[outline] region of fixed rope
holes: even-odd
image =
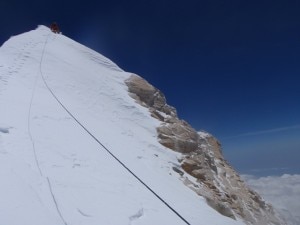
[[[46,43],[44,47],[40,65],[40,71],[42,79],[45,85],[51,94],[56,100],[63,109],[75,120],[77,124],[85,130],[97,143],[105,149],[108,154],[112,157],[125,169],[135,178],[147,189],[157,198],[163,203],[174,213],[185,223],[189,225],[191,224],[178,212],[163,199],[150,187],[143,181],[132,171],[117,157],[97,138],[73,115],[59,99],[52,90],[46,81],[42,71],[42,64],[44,56],[44,54],[47,42],[48,42],[48,37],[45,43]]]
[[[37,74],[34,81],[33,91],[32,92],[29,106],[27,122],[27,128],[29,136],[31,141],[34,157],[35,162],[39,172],[40,176],[43,177],[43,174],[39,164],[37,155],[36,150],[35,143],[32,134],[30,123],[31,119],[32,109],[33,100],[35,95],[36,89],[38,78],[39,77],[38,74]]]
[[[64,225],[68,225],[64,217],[63,216],[61,211],[58,205],[56,198],[52,189],[52,186],[49,177],[46,177],[49,190],[56,209],[58,214],[62,221]],[[46,40],[43,47],[41,58],[39,65],[39,70],[42,77],[43,79],[42,70],[42,63],[44,56],[45,51],[48,40],[50,36],[50,32],[47,36]],[[31,143],[33,143],[35,159],[38,166],[39,171],[41,175],[42,177],[43,175],[43,174],[38,162],[36,153],[34,145],[34,142]],[[31,133],[30,135],[31,139],[32,139]],[[32,104],[32,98],[31,100],[31,104]],[[31,109],[31,105],[30,106],[30,111]]]

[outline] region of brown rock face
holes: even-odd
[[[279,225],[285,223],[276,217],[272,207],[266,203],[257,193],[249,189],[241,179],[237,172],[233,169],[223,157],[220,144],[216,138],[205,132],[197,132],[186,122],[178,118],[175,107],[167,105],[165,97],[161,92],[142,78],[133,74],[126,82],[129,90],[129,94],[141,105],[148,108],[153,117],[161,121],[161,125],[157,129],[158,137],[158,141],[166,147],[182,154],[179,160],[181,164],[181,168],[174,167],[173,170],[179,174],[181,179],[185,185],[200,195],[206,198],[208,204],[220,213],[226,216],[233,218],[240,217],[248,224],[259,225]],[[196,181],[190,179],[186,174],[194,177]]]
[[[184,153],[188,153],[196,150],[198,146],[198,136],[195,130],[183,121],[178,120],[171,123],[167,123],[157,128],[159,141],[161,144],[176,151]]]
[[[146,107],[151,108],[151,113],[153,117],[158,117],[158,119],[163,119],[161,118],[161,113],[158,112],[160,112],[164,113],[173,117],[177,117],[177,113],[174,107],[172,107],[166,104],[166,100],[165,97],[162,92],[157,89],[150,84],[145,80],[139,76],[133,74],[126,82],[127,85],[129,89],[129,92],[133,98],[137,100],[139,104],[140,104]]]
[[[136,75],[132,75],[126,82],[129,89],[130,95],[140,104],[146,107],[150,110],[152,116],[163,122],[164,122],[161,126],[157,128],[159,141],[164,146],[179,152],[186,153],[196,150],[198,146],[198,137],[197,133],[189,124],[182,120],[178,120],[176,109],[166,104],[166,100],[162,92],[157,89],[150,84],[142,78]]]

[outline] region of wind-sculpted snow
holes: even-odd
[[[178,162],[179,153],[170,151],[157,142],[156,128],[160,122],[151,116],[147,109],[137,104],[129,95],[125,81],[131,74],[125,72],[108,59],[62,35],[51,33],[48,28],[41,26],[36,30],[13,37],[0,48],[0,107],[0,175],[1,179],[0,192],[0,224],[11,225],[29,224],[34,225],[64,225],[86,225],[111,224],[115,225],[134,224],[148,225],[157,224],[231,225],[244,223],[223,216],[208,206],[205,199],[182,184],[177,173],[172,169]],[[131,175],[119,162],[127,166],[136,176]],[[120,162],[107,152],[105,148],[109,149]],[[139,181],[149,186],[155,195]],[[170,210],[162,200],[175,210]],[[182,220],[179,215],[187,221]]]

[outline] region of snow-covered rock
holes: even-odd
[[[173,140],[180,136],[179,147],[187,136],[182,130],[184,123],[177,118],[175,109],[167,105],[164,96],[154,88],[149,88],[144,97],[138,96],[137,91],[145,83],[141,78],[136,86],[128,88],[128,81],[133,75],[124,71],[106,57],[60,34],[54,34],[46,27],[39,25],[38,29],[13,37],[1,46],[0,51],[0,216],[0,225],[54,225],[86,225],[111,224],[116,225],[133,224],[150,225],[154,224],[233,225],[244,224],[243,220],[231,206],[229,202],[218,201],[210,188],[215,188],[221,196],[227,195],[226,185],[233,185],[233,181],[239,181],[226,176],[217,176],[215,172],[235,175],[229,168],[224,172],[219,166],[224,163],[213,149],[214,143],[202,138],[189,127],[193,140],[203,144],[199,151],[200,159],[204,154],[204,159],[214,159],[206,169],[217,167],[208,173],[216,179],[208,179],[212,186],[198,178],[203,171],[199,168],[190,171],[182,165],[191,161],[198,166],[192,155],[200,149],[180,151],[181,147],[171,151],[159,142],[159,127],[166,126],[171,132],[174,128],[170,124],[181,123],[172,135],[165,133]],[[208,205],[210,205],[227,215],[232,209],[232,215],[224,216]],[[236,199],[242,203],[248,203],[238,195]],[[230,197],[221,199],[234,201],[234,196]],[[252,218],[257,218],[254,210]],[[145,105],[152,105],[150,110]],[[240,184],[232,187],[240,188]]]

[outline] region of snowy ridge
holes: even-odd
[[[69,225],[82,224],[88,225],[97,224],[187,224],[157,198],[111,156],[104,148],[108,149],[159,196],[190,224],[226,224],[244,224],[221,215],[207,205],[204,199],[183,185],[172,168],[177,162],[178,153],[167,150],[157,142],[156,126],[160,123],[153,118],[145,108],[137,104],[128,94],[127,87],[124,82],[131,74],[125,72],[107,58],[83,46],[64,36],[51,33],[48,28],[41,26],[37,29],[12,38],[0,48],[0,170],[2,183],[0,187],[1,198],[0,209],[0,225],[39,224],[65,224]],[[102,147],[95,139],[101,141]]]

